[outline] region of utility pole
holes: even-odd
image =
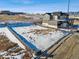
[[[69,20],[69,16],[70,8],[70,0],[68,0],[68,4],[67,8],[68,18]],[[70,23],[70,20],[67,21]],[[69,26],[70,26],[70,25],[69,24]],[[71,30],[72,32],[72,29]]]
[[[68,0],[68,10],[67,11],[68,15],[69,15],[70,10],[70,0]],[[73,26],[72,21],[71,23],[71,27]],[[71,33],[73,29],[71,28],[71,29]],[[68,18],[70,17],[68,16]]]
[[[69,15],[70,7],[70,0],[68,0],[68,10],[67,11]]]

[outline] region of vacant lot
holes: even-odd
[[[17,44],[10,41],[6,36],[2,35],[0,35],[0,51],[4,51],[9,49],[17,45]]]
[[[22,21],[35,23],[42,23],[42,18],[41,20],[38,16],[37,18],[31,17],[22,16],[16,15],[0,15],[0,21]],[[40,19],[37,19],[38,18]]]
[[[30,20],[32,18],[28,18],[23,16],[15,15],[0,15],[0,20],[21,20],[19,21],[24,20]]]
[[[54,52],[54,56],[53,59],[79,59],[79,34],[75,33],[77,34],[75,34],[68,39],[64,42],[63,42],[59,48]]]

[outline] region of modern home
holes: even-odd
[[[67,18],[68,18],[69,15],[67,13],[59,12],[53,12],[53,19],[56,20],[61,20]]]
[[[45,26],[48,26],[58,28],[68,28],[68,26],[71,27],[69,26],[71,23],[71,19],[68,19],[68,14],[67,13],[59,12],[55,12],[53,13],[48,13],[44,14],[43,21],[43,23],[41,23]]]

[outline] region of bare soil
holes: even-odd
[[[53,59],[79,59],[79,33],[75,33],[77,34],[73,34],[73,36],[72,36],[66,40],[66,41],[62,43],[60,47],[53,53],[54,55]]]

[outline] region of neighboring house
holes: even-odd
[[[60,28],[60,27],[64,28],[69,26],[70,24],[69,20],[70,21],[68,18],[68,14],[67,13],[59,12],[55,12],[53,13],[48,13],[44,14],[43,23],[43,25],[50,25],[51,27]]]
[[[79,19],[79,12],[69,12],[69,18],[72,18]]]
[[[53,19],[53,17],[52,13],[45,13],[43,17],[43,20],[48,20],[48,21],[52,19]]]
[[[53,15],[53,20],[56,20],[57,22],[57,28],[71,28],[72,22],[72,20],[67,17],[70,16],[66,13],[60,12],[54,12]]]
[[[58,21],[57,25],[59,29],[60,28],[71,28],[72,24],[71,22],[67,21]]]
[[[44,20],[49,20],[47,21],[54,20],[61,20],[67,18],[68,18],[69,15],[67,13],[59,12],[54,12],[52,13],[45,13],[43,19]]]
[[[53,19],[56,20],[62,20],[66,18],[68,18],[69,15],[67,13],[59,12],[54,12],[53,15]]]
[[[54,27],[57,28],[57,21],[52,21],[53,19],[53,14],[51,13],[45,13],[43,16],[43,20],[42,25],[50,27]]]
[[[69,15],[69,18],[79,19],[79,15]]]

